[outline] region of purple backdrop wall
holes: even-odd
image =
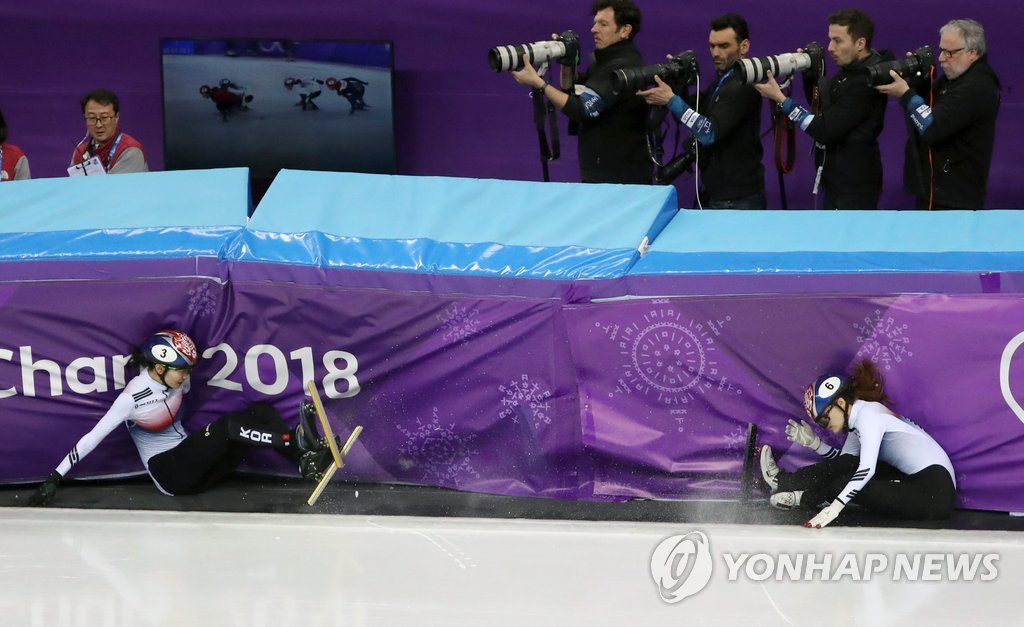
[[[160,37],[274,37],[390,39],[395,42],[397,127],[400,173],[540,180],[536,142],[525,92],[507,76],[494,75],[486,64],[486,50],[495,45],[534,41],[568,28],[587,32],[589,2],[545,2],[530,0],[512,3],[408,0],[375,3],[298,0],[274,5],[231,0],[213,3],[190,0],[176,2],[101,0],[80,4],[44,0],[29,3],[5,2],[0,8],[5,37],[5,71],[0,87],[0,105],[12,130],[10,139],[28,152],[35,176],[62,176],[73,145],[84,135],[77,100],[87,90],[105,84],[119,93],[122,101],[122,126],[145,144],[153,169],[163,168],[159,44]],[[915,0],[894,4],[877,0],[858,3],[877,21],[876,47],[903,51],[938,42],[937,27],[952,17],[973,17],[986,25],[991,61],[1005,83],[987,207],[1024,207],[1024,192],[1016,183],[1013,165],[1024,159],[1024,108],[1015,88],[1024,72],[1012,48],[1020,12],[1015,3],[992,0],[961,4]],[[708,21],[728,9],[746,15],[752,28],[752,55],[791,51],[809,41],[826,42],[826,15],[846,5],[801,0],[771,7],[752,0],[738,0],[728,6],[684,5],[668,0],[642,0],[645,23],[638,42],[649,63],[682,49],[695,49],[705,70],[711,68],[706,49]],[[905,127],[895,107],[890,106],[883,146],[886,169],[883,208],[901,208],[910,204],[899,183]],[[786,181],[791,208],[811,206],[807,136],[800,136],[797,170]],[[576,180],[575,141],[564,137],[564,159],[552,165],[552,180]],[[769,206],[779,208],[776,176],[769,168]],[[692,179],[685,175],[679,183],[682,205],[692,199]]]
[[[357,423],[366,428],[345,467],[347,479],[425,484],[489,493],[583,499],[668,498],[736,498],[747,422],[760,426],[759,441],[775,447],[781,464],[793,470],[815,457],[785,440],[782,426],[801,411],[802,388],[813,373],[846,368],[858,357],[872,357],[883,369],[894,408],[924,427],[947,450],[957,473],[959,506],[1002,511],[1024,510],[1024,434],[1023,301],[1019,294],[814,295],[810,294],[680,297],[572,304],[557,299],[412,292],[230,278],[227,282],[197,275],[126,279],[33,281],[0,285],[0,452],[0,482],[39,481],[95,422],[126,382],[123,354],[154,329],[166,325],[188,330],[203,350],[186,403],[186,428],[194,432],[218,416],[256,401],[271,402],[292,421],[307,379],[316,381],[335,429],[344,437]],[[124,429],[118,429],[73,471],[80,478],[141,471],[141,465]],[[294,474],[295,469],[269,450],[246,458],[249,471]]]

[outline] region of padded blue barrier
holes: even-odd
[[[310,265],[326,268],[393,271],[471,276],[534,278],[569,280],[620,276],[639,256],[639,249],[655,238],[678,210],[673,187],[597,185],[297,171],[284,170],[278,175],[254,213],[243,241],[228,254],[228,259]]]
[[[710,211],[684,210],[663,232],[644,259],[637,263],[630,273],[790,273],[813,272],[847,273],[854,272],[935,272],[1024,271],[1024,251],[1021,246],[1021,235],[1024,231],[1024,212],[996,210],[978,211],[879,211],[849,212],[827,211]]]
[[[228,238],[244,226],[249,202],[248,171],[245,167],[228,169],[184,171],[70,178],[39,179],[6,183],[0,187],[0,261],[190,257],[205,255],[218,256]]]
[[[809,291],[828,292],[847,291],[900,292],[1019,291],[1024,264],[1020,233],[1024,233],[1024,212],[1011,210],[964,211],[714,211],[683,210],[662,232],[648,253],[629,270],[626,279],[598,296],[691,293],[699,294]]]

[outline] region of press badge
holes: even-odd
[[[106,171],[97,156],[93,156],[79,164],[67,168],[68,174],[73,177],[82,176],[105,175]]]

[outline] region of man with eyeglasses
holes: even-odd
[[[894,83],[875,88],[881,92],[897,98],[913,127],[907,141],[904,168],[904,188],[915,196],[917,209],[980,209],[984,206],[995,135],[995,124],[1000,102],[1001,82],[987,62],[984,28],[975,20],[955,19],[940,28],[939,60],[944,75],[934,81],[930,95],[925,89],[920,94],[893,71]]]
[[[119,99],[112,91],[105,89],[97,89],[82,97],[81,106],[88,133],[74,149],[71,162],[71,167],[78,166],[95,157],[98,161],[98,165],[108,174],[147,172],[148,166],[142,144],[119,128]]]

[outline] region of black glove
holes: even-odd
[[[29,507],[43,506],[47,505],[56,493],[59,482],[62,480],[63,476],[55,470],[47,478],[43,483],[39,485],[36,492],[31,496],[28,502]]]

